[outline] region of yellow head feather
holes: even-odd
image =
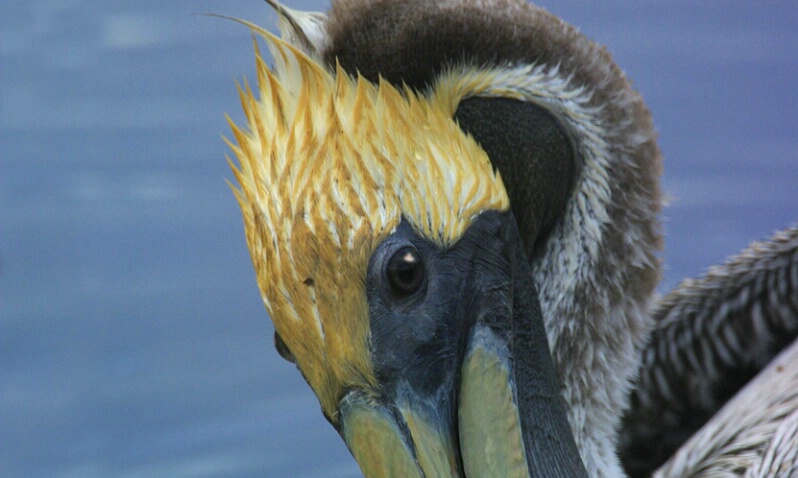
[[[243,214],[246,236],[263,299],[276,328],[329,416],[335,418],[338,402],[347,389],[373,390],[376,384],[369,351],[369,321],[365,282],[368,261],[376,246],[396,229],[403,217],[417,232],[444,247],[456,243],[477,215],[486,210],[508,210],[509,202],[503,184],[482,149],[461,131],[452,118],[459,99],[439,94],[426,98],[408,90],[402,92],[382,81],[378,86],[360,78],[354,79],[338,68],[332,73],[301,52],[266,31],[254,27],[269,45],[276,64],[273,71],[266,66],[256,46],[259,100],[247,85],[239,91],[249,127],[243,130],[230,122],[237,144],[229,143],[240,163],[233,167],[240,189],[235,191]]]

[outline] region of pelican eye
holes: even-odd
[[[292,363],[296,363],[295,358],[288,347],[285,343],[280,335],[275,331],[274,336],[274,344],[277,351],[280,356],[287,361]]]
[[[424,266],[418,251],[412,247],[403,247],[392,256],[387,266],[387,277],[391,292],[395,298],[405,298],[413,294],[420,289],[424,278]]]

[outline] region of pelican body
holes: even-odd
[[[342,436],[366,477],[624,477],[616,446],[621,420],[653,321],[648,313],[659,276],[660,155],[648,110],[608,53],[544,10],[519,0],[480,0],[412,2],[393,0],[338,0],[327,14],[298,12],[273,3],[281,18],[281,38],[248,23],[269,47],[275,65],[268,67],[255,44],[259,78],[255,91],[246,84],[240,91],[247,124],[233,127],[238,199],[259,287],[275,328],[275,343],[282,356],[295,363],[318,398],[324,415]]]

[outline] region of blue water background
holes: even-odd
[[[259,297],[243,236],[239,210],[224,179],[231,179],[221,135],[228,133],[224,113],[241,120],[234,81],[254,77],[250,32],[234,23],[195,14],[214,11],[274,26],[276,18],[261,1],[154,1],[10,0],[0,10],[0,476],[13,478],[252,477],[358,477],[357,467],[333,429],[322,418],[317,401],[293,367],[280,359],[272,347],[272,328]],[[787,1],[659,2],[609,1],[597,6],[574,0],[548,1],[541,3],[608,48],[645,97],[653,113],[666,159],[663,183],[671,202],[663,215],[666,234],[664,291],[798,218],[798,3]],[[293,2],[295,8],[324,10],[322,2]]]

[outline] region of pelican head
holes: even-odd
[[[274,324],[277,349],[296,365],[318,398],[324,415],[339,432],[366,476],[579,476],[621,473],[612,447],[638,348],[647,327],[643,313],[657,278],[658,155],[645,108],[606,54],[550,15],[528,4],[513,2],[340,2],[327,15],[299,13],[277,5],[283,21],[283,39],[252,25],[271,50],[275,65],[268,67],[257,50],[257,94],[247,85],[240,92],[248,126],[233,126],[237,197],[243,214],[246,237],[264,302]]]

